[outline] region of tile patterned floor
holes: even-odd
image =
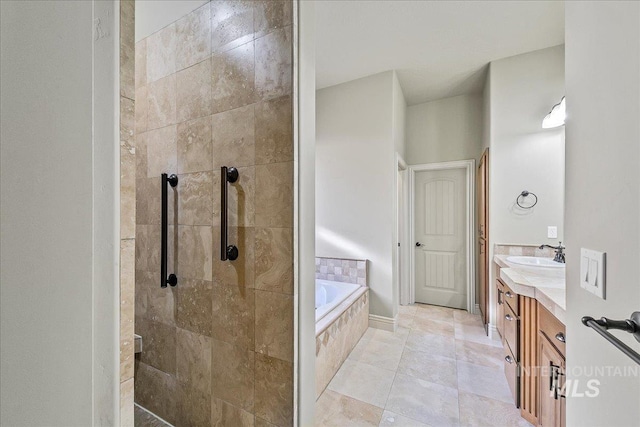
[[[325,427],[370,426],[399,426],[406,427],[435,426],[531,426],[521,416],[511,401],[511,396],[503,370],[501,343],[486,336],[479,316],[460,310],[417,304],[400,308],[399,321],[400,326],[395,333],[369,328],[316,403],[316,425]]]

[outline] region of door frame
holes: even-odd
[[[453,169],[465,169],[466,177],[466,200],[467,204],[466,217],[466,250],[467,266],[466,270],[467,282],[467,310],[469,313],[476,314],[476,276],[475,272],[476,264],[475,258],[476,254],[475,247],[475,187],[476,183],[475,174],[476,159],[472,159],[466,160],[421,164],[409,166],[409,235],[412,240],[415,236],[415,174],[418,172]],[[415,304],[415,247],[412,243],[412,255],[408,256],[409,260],[409,288],[407,291],[408,297],[408,304]]]
[[[411,252],[411,238],[409,232],[409,218],[408,214],[409,206],[409,187],[408,180],[409,167],[400,154],[395,152],[396,168],[396,172],[394,177],[395,223],[394,233],[398,234],[394,240],[393,244],[394,262],[394,267],[399,277],[395,285],[398,293],[398,304],[403,305],[410,304],[409,280],[410,270],[408,259]],[[398,189],[398,175],[402,176],[402,188]]]

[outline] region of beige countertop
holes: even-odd
[[[565,269],[552,268],[530,267],[514,264],[507,261],[507,258],[511,255],[494,255],[494,262],[501,267],[500,272],[500,278],[515,292],[521,295],[534,298],[538,301],[548,310],[563,323],[565,323],[566,299],[566,294]]]

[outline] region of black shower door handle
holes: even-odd
[[[178,178],[176,174],[168,175],[164,172],[161,176],[161,192],[162,196],[161,207],[161,282],[161,288],[166,288],[168,284],[172,286],[177,286],[177,277],[174,273],[167,276],[168,238],[168,191],[167,184],[171,185],[171,187],[176,187],[178,183]]]
[[[229,260],[232,261],[237,259],[239,254],[238,248],[234,245],[228,245],[228,208],[228,196],[227,183],[235,183],[239,176],[238,170],[234,167],[221,166],[221,171],[221,249],[221,260],[225,261]]]

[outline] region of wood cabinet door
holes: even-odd
[[[539,359],[540,363],[539,390],[539,409],[538,422],[541,427],[564,427],[564,409],[566,400],[563,396],[564,392],[564,373],[565,367],[564,360],[561,355],[545,336],[541,334],[539,336]]]
[[[505,305],[504,298],[504,288],[502,284],[499,280],[496,280],[497,296],[496,327],[501,338],[503,338],[504,343],[504,322],[505,310],[504,303]]]

